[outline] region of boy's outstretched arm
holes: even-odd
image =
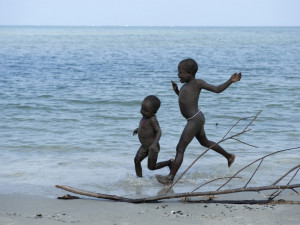
[[[178,86],[175,82],[171,80],[173,90],[174,90],[177,95],[179,95],[179,91]]]
[[[216,86],[209,84],[202,80],[197,80],[199,87],[204,89],[210,91],[217,93],[220,93],[227,89],[231,84],[240,80],[242,75],[240,71],[239,73],[235,73],[231,75],[230,79],[228,80],[224,83],[218,86]]]

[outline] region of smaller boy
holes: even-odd
[[[170,160],[157,163],[158,154],[160,150],[159,140],[161,136],[161,130],[158,122],[156,117],[156,113],[160,107],[161,102],[157,97],[153,95],[149,95],[143,100],[141,108],[141,113],[143,117],[140,121],[139,127],[133,131],[133,135],[138,134],[139,140],[141,145],[134,159],[136,174],[138,177],[142,177],[142,172],[141,161],[148,156],[148,169],[152,170],[156,170],[167,166],[171,169],[172,164],[173,160],[171,158]]]

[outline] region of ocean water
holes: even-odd
[[[258,158],[278,150],[300,146],[300,88],[300,27],[89,27],[1,27],[0,29],[0,193],[12,193],[54,196],[65,192],[55,188],[56,183],[101,193],[129,196],[146,196],[160,194],[164,187],[156,182],[154,174],[169,174],[167,168],[155,171],[147,170],[147,159],[142,162],[144,178],[136,178],[133,160],[140,144],[137,137],[131,134],[138,126],[141,116],[139,112],[141,103],[144,97],[151,94],[159,97],[162,103],[157,115],[163,133],[160,140],[161,150],[158,161],[175,157],[176,146],[186,122],[180,113],[176,94],[172,90],[170,81],[174,80],[180,86],[177,75],[177,63],[184,58],[193,58],[200,64],[197,77],[215,85],[225,82],[232,73],[242,71],[242,81],[233,84],[220,95],[203,90],[200,96],[199,105],[206,118],[205,128],[208,139],[218,142],[239,119],[255,115],[261,110],[262,112],[250,127],[251,131],[239,136],[239,140],[260,147],[255,148],[234,140],[229,140],[221,144],[227,151],[238,155],[235,162],[229,170],[225,158],[211,150],[200,159],[174,188],[174,192],[190,191],[208,180],[231,175]],[[270,184],[300,162],[300,148],[267,157],[249,185],[257,186]],[[178,173],[182,173],[195,158],[206,149],[194,139],[186,150],[184,161]],[[236,179],[225,187],[240,187],[245,185],[258,163],[239,174],[242,178]],[[240,132],[252,119],[243,119],[228,135]],[[199,190],[214,190],[222,184],[224,179],[203,187]],[[292,183],[300,183],[299,173]],[[287,183],[293,174],[281,183]]]

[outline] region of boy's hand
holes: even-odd
[[[172,85],[173,89],[178,96],[179,94],[178,85],[173,81],[171,80]]]
[[[158,152],[158,148],[156,144],[152,144],[151,146],[150,144],[149,150],[151,151]]]
[[[240,81],[240,80],[242,76],[241,72],[237,73],[232,74],[231,79],[232,82],[235,82]]]
[[[178,91],[178,86],[175,82],[171,80],[172,86],[172,87],[175,92]]]
[[[136,135],[138,132],[138,128],[137,128],[133,131],[133,135]]]

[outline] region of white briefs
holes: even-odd
[[[188,121],[192,119],[197,116],[200,112],[200,108],[197,113],[191,117],[186,120]]]

